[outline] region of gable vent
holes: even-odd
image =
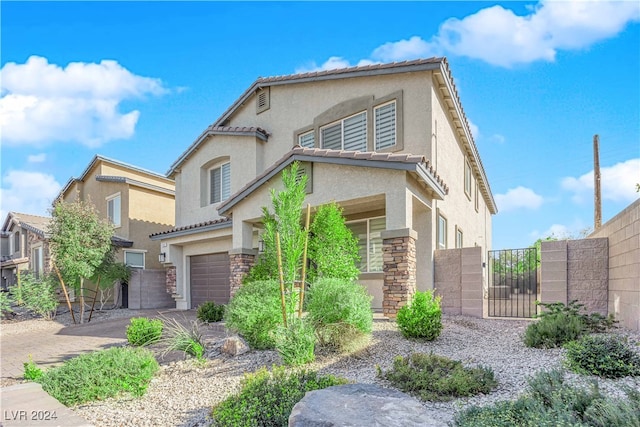
[[[269,109],[270,107],[270,87],[266,87],[259,89],[256,95],[256,113],[258,114]]]

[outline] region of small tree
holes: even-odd
[[[99,217],[93,204],[89,201],[83,201],[77,198],[74,202],[57,201],[51,212],[52,216],[48,231],[50,236],[50,249],[56,264],[62,272],[64,278],[79,291],[80,307],[80,323],[84,322],[84,280],[93,276],[107,254],[111,249],[111,237],[113,233],[113,226]]]
[[[310,229],[309,250],[309,259],[313,261],[314,266],[309,271],[309,277],[311,281],[319,277],[342,279],[346,281],[356,280],[360,272],[356,265],[360,258],[358,251],[358,240],[346,226],[341,207],[334,202],[321,206],[316,213]]]

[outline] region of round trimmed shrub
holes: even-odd
[[[327,278],[319,280],[313,284],[307,294],[306,303],[306,309],[308,313],[308,319],[315,328],[320,344],[343,350],[350,343],[362,336],[370,334],[372,329],[373,317],[371,306],[371,297],[364,287],[354,282],[341,279]]]
[[[303,365],[311,362],[315,359],[314,350],[316,340],[315,335],[315,331],[312,325],[310,325],[306,319],[290,318],[287,327],[281,325],[276,329],[275,342],[275,346],[285,365],[296,366]]]
[[[144,317],[132,318],[126,330],[127,339],[130,344],[136,346],[142,346],[151,344],[159,341],[162,335],[163,327],[163,322],[159,319],[152,320]]]
[[[209,323],[218,322],[222,320],[224,316],[225,309],[225,305],[221,304],[217,304],[211,300],[200,305],[197,310],[197,318],[203,322]]]
[[[279,282],[275,280],[265,280],[252,282],[243,284],[238,290],[227,306],[225,313],[226,327],[242,335],[251,347],[258,349],[271,349],[275,347],[275,329],[282,324],[282,314]]]
[[[442,328],[442,314],[440,302],[441,296],[435,297],[432,291],[430,290],[423,292],[416,292],[411,303],[402,307],[397,314],[397,324],[401,332],[405,338],[417,338],[429,340],[434,340],[440,335]]]
[[[542,317],[536,322],[530,324],[527,328],[525,332],[524,342],[526,346],[538,348],[548,348],[559,347],[571,341],[577,340],[584,333],[584,323],[580,317],[569,313],[559,312],[558,313],[548,314]]]

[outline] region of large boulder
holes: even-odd
[[[342,426],[357,427],[383,426],[388,427],[446,427],[446,423],[434,419],[426,410],[419,401],[404,393],[370,384],[348,384],[307,392],[303,399],[295,405],[289,418],[289,427],[338,427]]]
[[[221,352],[233,356],[237,356],[241,355],[250,351],[250,347],[248,345],[243,339],[238,336],[232,336],[225,339],[222,344],[221,348]]]

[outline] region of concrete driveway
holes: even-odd
[[[65,360],[81,354],[126,343],[126,329],[131,317],[142,317],[157,318],[163,316],[167,318],[175,318],[184,324],[196,318],[195,310],[184,311],[155,309],[157,310],[130,310],[126,317],[94,321],[80,325],[65,326],[54,322],[41,329],[20,331],[10,334],[3,333],[0,338],[1,364],[1,375],[3,379],[8,378],[22,380],[24,371],[23,364],[31,357],[39,366],[45,369],[60,364]],[[224,336],[224,328],[220,325],[211,325],[206,331],[209,338],[213,335]]]

